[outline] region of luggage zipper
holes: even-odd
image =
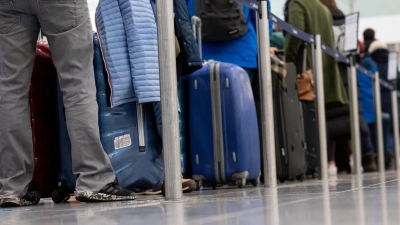
[[[136,103],[137,115],[138,128],[139,144],[139,150],[140,152],[144,152],[146,151],[145,146],[145,140],[143,116],[143,111],[142,104]]]
[[[212,62],[210,66],[210,73],[211,93],[212,111],[213,131],[214,143],[214,152],[215,172],[216,178],[218,183],[226,182],[225,176],[224,163],[224,146],[223,137],[222,114],[221,93],[220,70],[220,63],[216,62]]]

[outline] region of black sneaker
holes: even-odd
[[[0,199],[0,206],[1,208],[16,207],[26,206],[37,205],[40,201],[40,197],[38,192],[32,191],[31,192],[27,192],[27,193],[24,197],[20,198],[4,198]]]
[[[362,165],[365,173],[366,172],[373,172],[378,171],[378,167],[376,161],[376,154],[371,152],[364,154],[364,156],[362,158]]]
[[[98,192],[97,193],[89,191],[75,191],[75,195],[76,199],[77,200],[81,202],[99,202],[118,201],[135,200],[135,193],[131,191],[126,190],[122,188],[116,183],[112,183],[108,184]]]

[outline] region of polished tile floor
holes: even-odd
[[[400,190],[399,175],[395,172],[389,172],[385,174],[376,173],[364,175],[360,179],[353,175],[342,175],[326,183],[316,180],[307,180],[303,182],[289,182],[282,184],[276,189],[255,188],[250,186],[242,189],[230,188],[225,188],[214,190],[206,189],[186,195],[181,202],[172,202],[164,201],[160,198],[141,197],[138,201],[130,202],[81,204],[73,201],[55,206],[49,199],[42,200],[39,206],[13,209],[0,209],[0,225],[42,225],[46,224],[57,225],[77,224],[82,225],[120,225],[124,224],[169,225],[180,225],[184,224],[193,225],[213,224],[224,225],[255,225],[259,224],[278,225],[337,225],[367,225],[372,224],[383,225],[400,224]]]

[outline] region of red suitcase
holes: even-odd
[[[36,189],[42,197],[50,197],[53,191],[57,189],[57,185],[59,169],[59,149],[58,121],[57,117],[58,113],[57,96],[57,73],[53,64],[49,47],[45,42],[38,42],[36,50],[36,58],[33,70],[30,87],[29,100],[30,105],[34,155],[34,173],[30,189]]]

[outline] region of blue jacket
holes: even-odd
[[[136,100],[140,103],[155,102],[160,101],[159,70],[158,60],[157,29],[154,14],[148,0],[101,0],[97,6],[95,18],[101,47],[111,86],[111,103],[112,107]]]
[[[373,83],[372,79],[365,74],[359,71],[358,72],[358,78],[359,96],[359,100],[361,104],[362,110],[362,114],[367,124],[371,124],[375,122],[374,102],[373,97]],[[366,54],[363,59],[362,57],[361,65],[368,70],[373,73],[377,72],[378,68],[375,62],[374,62],[369,54]]]
[[[185,54],[185,63],[183,69],[183,74],[189,74],[193,72],[202,67],[202,61],[200,58],[199,50],[194,37],[192,29],[191,18],[189,15],[186,3],[186,0],[173,0],[174,10],[174,14],[175,36],[178,38],[182,54]],[[156,15],[156,0],[150,0]]]
[[[378,49],[371,53],[371,57],[377,65],[379,71],[380,79],[382,79],[388,82],[388,65],[389,51],[386,49]],[[392,119],[392,110],[391,91],[385,87],[381,87],[381,96],[382,112],[388,113],[390,114]],[[400,82],[397,82],[397,87],[399,90],[400,84]],[[398,72],[398,77],[399,79],[400,75]]]
[[[244,13],[247,19],[248,23],[248,33],[241,37],[233,40],[216,42],[203,42],[202,51],[203,49],[203,60],[208,60],[212,59],[218,61],[230,63],[246,68],[258,68],[257,64],[258,64],[257,34],[256,33],[256,16],[254,11],[247,7],[244,7]],[[193,17],[195,10],[195,0],[186,0],[188,4],[189,14]],[[272,32],[272,23],[270,20],[270,35]],[[269,12],[270,10],[270,5],[268,0]]]

